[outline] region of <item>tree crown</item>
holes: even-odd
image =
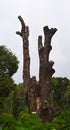
[[[4,45],[0,46],[0,74],[7,74],[11,77],[15,72],[16,74],[16,72],[18,68],[18,64],[19,62],[17,58],[11,51],[12,50],[7,49],[6,46],[2,46]]]

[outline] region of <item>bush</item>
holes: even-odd
[[[70,110],[62,112],[59,116],[53,119],[52,122],[47,123],[43,124],[40,118],[35,114],[30,114],[22,112],[21,112],[17,121],[12,115],[3,113],[3,114],[0,115],[0,130],[1,130],[2,127],[2,130],[70,130]]]
[[[52,123],[55,124],[56,124],[56,130],[70,130],[70,111],[65,111],[63,112],[57,117],[53,119]]]
[[[2,129],[3,130],[17,130],[17,128],[19,125],[17,121],[15,119],[11,114],[2,113],[0,116],[0,126]]]
[[[39,130],[40,129],[41,130],[42,122],[40,118],[35,114],[30,114],[22,112],[21,111],[19,118],[19,119],[22,123],[23,126],[25,130]]]

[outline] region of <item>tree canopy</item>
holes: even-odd
[[[63,105],[65,101],[64,100],[64,96],[67,91],[68,93],[68,89],[69,81],[65,76],[65,78],[59,77],[55,78],[54,76],[51,81],[50,92],[51,90],[51,96],[52,94],[51,100],[52,98],[54,102],[55,100],[56,104],[59,104],[57,105],[62,106]]]
[[[4,98],[8,96],[9,95],[11,91],[15,89],[15,85],[13,79],[8,76],[9,75],[1,74],[0,77],[0,97]]]
[[[18,65],[19,61],[18,61],[16,56],[10,51],[12,50],[7,49],[6,46],[0,46],[0,74],[7,74],[11,77],[15,72],[16,74],[17,68],[18,70]]]
[[[14,81],[11,76],[13,76],[13,74],[17,71],[18,67],[18,64],[19,62],[17,58],[11,51],[11,50],[8,49],[4,46],[0,46],[0,113],[2,111],[4,107],[3,108],[4,100],[5,98],[9,96],[9,95],[12,91],[13,89],[14,91],[15,87]]]

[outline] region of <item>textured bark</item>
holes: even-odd
[[[29,34],[29,30],[28,26],[25,26],[25,24],[21,16],[18,16],[19,21],[20,20],[22,28],[21,27],[21,32],[16,32],[16,34],[20,35],[22,37],[23,45],[23,77],[25,89],[25,92],[26,94],[28,89],[30,77],[30,62],[29,49],[29,39],[28,41]]]
[[[22,37],[23,45],[23,77],[25,92],[26,100],[29,110],[30,113],[36,111],[36,102],[35,101],[37,93],[36,90],[36,78],[35,77],[31,78],[30,77],[30,63],[29,48],[29,39],[28,41],[29,33],[29,27],[25,25],[24,21],[21,16],[18,16],[19,21],[20,20],[22,28],[21,27],[21,31],[20,33],[19,31],[15,33],[19,35]]]
[[[37,89],[36,77],[31,77],[33,78],[30,78],[29,86],[27,96],[27,103],[29,108],[29,112],[32,113],[32,112],[36,112],[36,100],[35,102],[37,95],[37,91],[36,87]]]
[[[39,112],[41,117],[44,122],[46,121],[50,121],[52,117],[52,114],[53,110],[50,105],[49,102],[50,93],[49,91],[51,78],[53,74],[55,71],[52,67],[54,63],[53,61],[49,61],[49,56],[51,49],[52,51],[51,40],[52,36],[54,35],[57,30],[58,29],[54,28],[49,29],[48,26],[46,26],[43,28],[44,32],[44,45],[43,47],[42,40],[42,36],[39,36],[38,39],[38,44],[39,60],[40,64],[39,75],[39,79],[40,93],[41,99],[40,103],[41,101],[40,105],[41,103],[40,108],[40,112]]]
[[[36,77],[30,78],[30,64],[29,47],[29,39],[28,41],[29,34],[29,30],[28,26],[26,26],[21,16],[18,17],[21,23],[22,27],[21,32],[15,32],[22,37],[23,43],[23,57],[24,55],[23,62],[23,77],[25,89],[26,98],[28,107],[29,107],[29,111],[30,113],[33,112],[37,112],[40,116],[42,118],[43,122],[50,121],[53,117],[53,113],[54,111],[52,107],[50,106],[49,101],[50,94],[49,90],[51,78],[55,71],[52,67],[53,67],[54,63],[53,61],[49,61],[49,56],[51,49],[52,51],[51,41],[52,37],[55,33],[57,30],[58,29],[54,28],[49,29],[48,26],[46,26],[43,28],[44,34],[44,45],[42,42],[42,36],[39,36],[38,39],[38,44],[39,60],[40,65],[39,70],[39,84],[37,85],[36,81]]]

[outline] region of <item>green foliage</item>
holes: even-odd
[[[19,112],[25,110],[23,111],[28,111],[27,108],[25,101],[24,90],[23,84],[18,84],[20,85],[13,85],[9,94],[10,95],[6,95],[3,99],[2,97],[1,100],[3,103],[2,111],[9,113],[12,113],[17,119],[18,117]],[[8,91],[9,88],[10,90],[10,86],[7,85],[8,88],[6,88],[8,90],[5,91]],[[5,93],[4,94],[5,96]]]
[[[9,77],[9,76],[5,74],[1,74],[0,77],[0,97],[3,97],[4,98],[8,96],[12,90],[14,90],[15,85],[13,79]]]
[[[4,102],[5,98],[9,96],[9,95],[12,91],[13,89],[14,91],[15,85],[13,79],[10,77],[17,71],[18,67],[18,63],[19,63],[16,56],[9,50],[4,46],[0,46],[0,111],[1,113],[4,109]]]
[[[4,113],[0,115],[0,126],[2,129],[3,130],[17,130],[18,126],[20,126],[20,121],[19,124],[11,114],[9,114]]]
[[[69,85],[64,95],[65,107],[70,108],[70,85]]]
[[[52,103],[58,105],[62,107],[64,104],[64,95],[67,89],[69,84],[69,80],[67,78],[63,78],[57,77],[59,78],[52,78],[51,83],[51,85],[50,90]]]
[[[13,114],[17,119],[18,117],[19,112],[24,110],[25,104],[25,100],[24,91],[23,84],[18,84],[20,85],[17,85],[14,91],[13,96],[13,100],[12,98],[13,102],[12,106],[13,108]]]
[[[15,85],[13,79],[9,77],[9,76],[5,74],[1,74],[0,77],[0,111],[1,113],[4,109],[4,101],[6,97],[8,97],[11,92],[15,89]]]
[[[27,129],[32,130],[36,130],[34,129],[38,130],[38,128],[42,125],[41,120],[36,114],[30,114],[22,112],[20,114],[20,118],[19,118],[22,123],[24,128],[27,130]]]
[[[57,117],[53,119],[52,123],[55,124],[56,124],[56,129],[59,130],[70,130],[70,110],[68,111],[61,112],[61,114]]]
[[[3,113],[3,114],[0,115],[0,128],[2,128],[2,130],[70,130],[70,109],[69,111],[65,111],[61,113],[58,117],[54,118],[52,122],[43,124],[40,118],[35,114],[31,114],[31,115],[27,113],[21,112],[19,115],[19,117],[17,121],[12,115]]]
[[[9,95],[9,96],[4,99],[3,107],[4,111],[4,112],[8,113],[12,113],[13,111],[13,97],[14,89]]]
[[[8,74],[10,77],[17,71],[18,67],[18,63],[19,63],[16,56],[9,50],[4,46],[0,46],[0,74]]]
[[[69,85],[64,95],[64,99],[65,97],[66,102],[70,102],[70,87]]]

